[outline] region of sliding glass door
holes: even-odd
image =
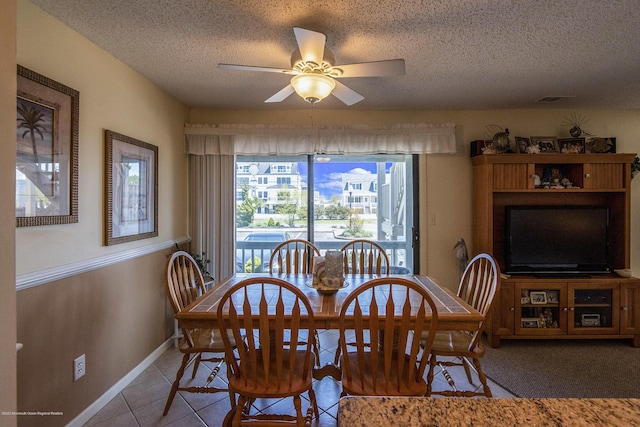
[[[299,157],[257,157],[238,156],[236,160],[236,271],[268,272],[271,251],[279,242],[292,238],[300,238],[312,241],[323,253],[328,249],[340,249],[349,239],[362,238],[376,241],[384,247],[389,255],[392,272],[404,273],[413,272],[414,256],[412,248],[412,235],[414,207],[413,158],[408,155],[375,155],[361,156],[318,155]]]

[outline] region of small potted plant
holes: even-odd
[[[206,258],[206,252],[203,251],[200,255],[198,255],[191,253],[190,254],[195,261],[204,278],[205,282],[207,282],[213,279],[211,275],[207,270],[207,266],[211,261]]]

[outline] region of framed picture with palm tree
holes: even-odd
[[[78,141],[79,119],[79,92],[71,88],[19,65],[17,69],[16,199],[16,223],[17,227],[75,223],[78,223]]]

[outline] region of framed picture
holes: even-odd
[[[544,291],[531,291],[530,294],[531,304],[545,304],[547,303],[547,299],[546,292]]]
[[[106,245],[112,245],[157,236],[158,232],[158,147],[150,144],[106,129],[105,134],[106,158],[106,212],[105,217]]]
[[[521,318],[521,324],[522,328],[539,328],[540,326],[540,319],[538,318]]]
[[[515,138],[515,142],[516,148],[518,153],[527,153],[527,146],[528,148],[530,144],[530,140],[529,138],[516,136]]]
[[[553,153],[558,152],[558,144],[557,137],[553,136],[531,136],[530,139],[529,147],[537,148],[539,153]]]
[[[561,153],[568,154],[578,154],[585,153],[585,138],[568,138],[564,139],[558,139],[559,148]]]
[[[482,154],[486,147],[490,146],[492,143],[492,141],[484,140],[475,140],[470,142],[470,157],[474,157]]]
[[[78,145],[79,123],[79,92],[24,67],[18,65],[17,72],[16,197],[16,227],[78,223]]]
[[[545,291],[546,295],[547,303],[558,303],[559,301],[559,292],[557,291]]]

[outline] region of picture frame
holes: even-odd
[[[538,318],[521,318],[521,324],[522,328],[540,328],[540,319]]]
[[[581,154],[585,153],[585,138],[579,137],[581,138],[568,138],[558,139],[558,143],[559,147],[561,153],[566,154]]]
[[[526,137],[515,136],[515,144],[517,152],[523,154],[527,153],[527,149],[530,145],[530,139]]]
[[[550,303],[555,304],[559,302],[559,291],[545,291],[546,295],[547,303]]]
[[[480,155],[482,155],[484,150],[493,143],[489,140],[475,140],[470,142],[470,157],[474,157]]]
[[[545,304],[547,303],[547,299],[546,292],[544,291],[530,291],[530,294],[531,304]]]
[[[158,236],[158,147],[153,145],[106,129],[105,134],[106,165],[105,196],[105,241],[107,246]]]
[[[537,147],[540,153],[558,153],[558,141],[556,136],[531,136],[530,139],[529,147]]]
[[[79,91],[53,80],[25,67],[17,65],[17,91],[16,176],[16,226],[20,227],[78,223],[78,155],[79,133]]]

